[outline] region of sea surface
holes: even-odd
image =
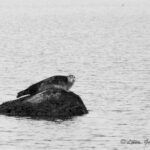
[[[59,120],[55,122],[40,120],[34,120],[27,118],[11,117],[0,115],[0,150],[136,150],[150,150],[150,14],[148,1],[143,0],[143,2],[137,4],[128,0],[124,1],[119,0],[110,3],[103,0],[89,0],[85,1],[81,0],[64,0],[60,1],[56,0],[26,0],[28,1],[18,0],[0,0],[0,104],[9,100],[15,99],[18,92],[39,81],[54,75],[65,75],[72,74],[76,76],[76,81],[71,90],[80,96],[89,111],[89,114],[64,121]]]

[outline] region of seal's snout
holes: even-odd
[[[69,75],[68,77],[68,81],[72,83],[75,82],[75,76],[73,75]]]

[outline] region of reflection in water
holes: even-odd
[[[25,149],[63,149],[67,150],[74,149],[83,149],[87,150],[96,149],[110,149],[114,150],[121,149],[143,149],[144,145],[132,144],[134,145],[121,144],[121,139],[131,140],[132,139],[143,141],[147,138],[150,138],[149,131],[149,122],[150,106],[149,102],[150,96],[149,91],[150,87],[149,70],[150,57],[149,46],[149,31],[150,20],[147,9],[140,7],[129,9],[128,7],[120,8],[120,6],[110,8],[101,7],[101,9],[94,9],[99,6],[89,6],[82,9],[76,5],[73,10],[70,3],[68,7],[64,5],[57,6],[49,4],[46,6],[41,6],[32,9],[26,8],[17,12],[12,8],[9,10],[2,8],[0,15],[0,62],[1,66],[0,89],[0,99],[1,103],[8,100],[15,99],[17,92],[36,82],[53,75],[60,74],[68,75],[69,74],[74,74],[77,80],[71,90],[80,95],[89,110],[89,114],[82,117],[77,117],[64,122],[62,121],[53,122],[41,120],[32,120],[28,118],[20,118],[1,116],[0,132],[1,136],[0,141],[0,145],[1,149]]]

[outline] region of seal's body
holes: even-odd
[[[43,91],[47,90],[51,88],[55,88],[62,89],[68,91],[72,86],[75,81],[75,76],[71,75],[67,76],[56,75],[58,76],[53,76],[44,80],[41,81],[37,83],[32,85],[26,89],[22,91],[17,94],[17,98],[18,98],[25,95],[34,95]]]

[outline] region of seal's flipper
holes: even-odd
[[[24,90],[22,91],[17,94],[17,98],[19,98],[20,97],[28,94],[27,90]]]

